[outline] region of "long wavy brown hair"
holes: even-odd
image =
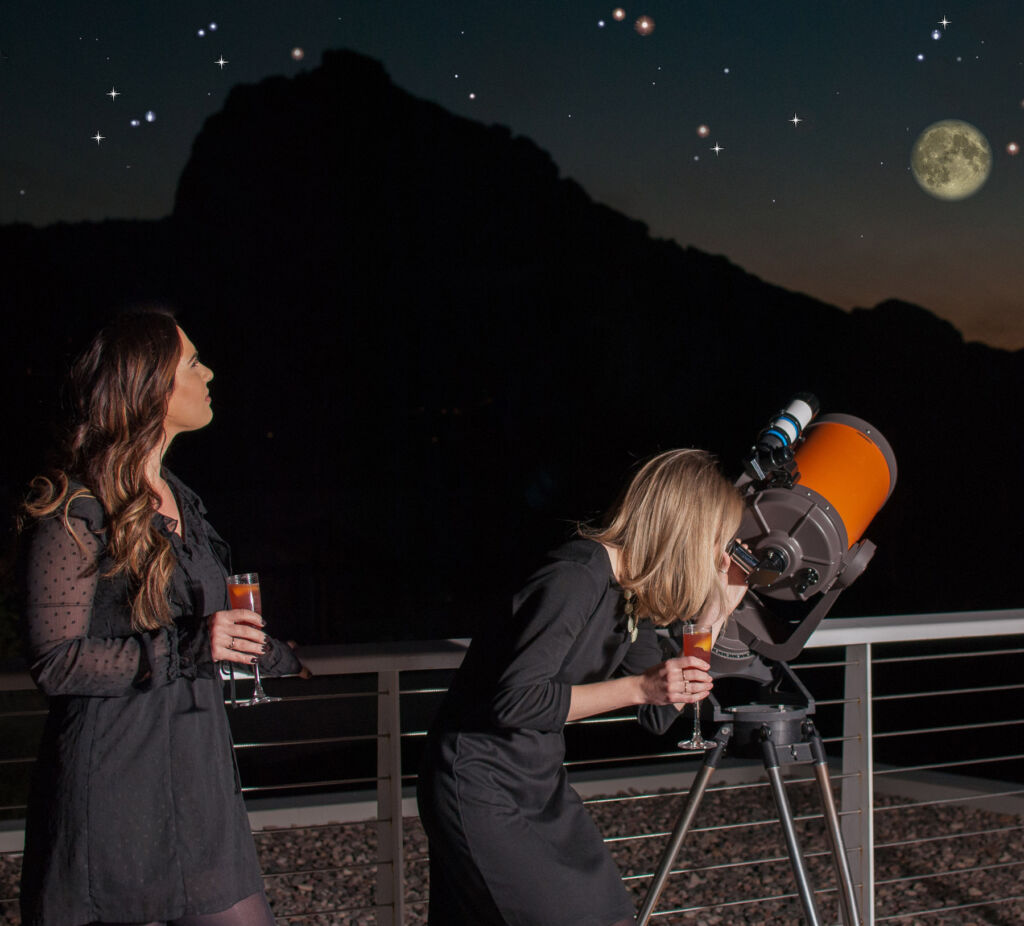
[[[738,528],[742,512],[741,496],[720,470],[714,457],[703,450],[679,449],[658,454],[640,468],[609,515],[607,526],[600,528],[581,526],[580,534],[615,547],[619,550],[619,584],[637,595],[638,615],[650,618],[656,625],[664,626],[676,619],[693,619],[708,603],[724,604],[717,572],[726,546]]]
[[[32,492],[23,507],[23,513],[34,520],[60,512],[65,527],[81,546],[68,517],[72,500],[90,494],[99,501],[106,515],[106,545],[112,563],[104,576],[126,575],[132,602],[132,628],[149,631],[170,623],[167,590],[176,561],[169,541],[153,527],[153,516],[161,497],[147,479],[145,467],[150,454],[164,442],[163,422],[181,351],[176,323],[169,309],[151,308],[124,313],[107,324],[72,366],[69,380],[71,418],[58,466],[50,473],[36,476],[31,483]]]

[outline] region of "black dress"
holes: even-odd
[[[606,926],[634,915],[633,905],[596,826],[567,779],[563,764],[565,748],[563,733],[573,685],[602,681],[618,674],[637,674],[664,659],[653,626],[643,621],[633,644],[625,622],[622,589],[615,583],[606,550],[594,541],[579,539],[560,547],[514,598],[512,618],[475,637],[431,731],[419,780],[418,802],[430,845],[430,926],[504,924],[515,926]],[[640,709],[640,721],[653,732],[663,732],[679,714],[674,707]]]
[[[226,608],[227,546],[206,521],[199,497],[165,471],[182,513],[184,539],[178,538],[171,520],[155,513],[154,524],[171,541],[177,560],[168,597],[174,624],[154,632],[132,632],[126,580],[108,577],[103,508],[93,496],[75,499],[68,518],[85,548],[84,555],[57,516],[40,520],[31,531],[25,574],[27,631],[32,675],[50,703],[29,803],[21,889],[22,922],[27,926],[80,926],[94,921],[140,923],[222,911],[263,887],[237,775],[221,682],[215,673],[204,616]],[[296,672],[300,665],[288,646],[275,641],[260,666],[271,675]],[[98,558],[99,569],[86,576],[81,573]]]

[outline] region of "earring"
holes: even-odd
[[[630,638],[630,643],[635,642],[638,636],[638,623],[636,615],[636,597],[634,591],[630,589],[626,589],[623,594],[625,600],[624,609],[624,613],[626,617],[626,628]]]

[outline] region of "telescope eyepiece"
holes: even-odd
[[[752,587],[772,585],[784,574],[789,565],[790,558],[783,549],[771,547],[760,557],[752,553],[738,540],[733,540],[728,548],[728,553],[732,560],[747,577],[747,584]]]

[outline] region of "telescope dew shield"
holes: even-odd
[[[806,427],[803,440],[795,450],[792,485],[740,480],[746,503],[737,538],[749,551],[748,561],[757,561],[750,571],[747,582],[758,596],[796,603],[821,595],[811,612],[798,622],[773,616],[765,607],[739,608],[734,616],[740,637],[750,650],[773,659],[787,660],[795,657],[843,588],[847,587],[864,571],[876,548],[861,535],[892,493],[897,475],[895,456],[883,435],[866,422],[853,416],[834,414],[822,417]]]
[[[815,492],[829,503],[836,512],[847,536],[847,549],[860,539],[869,524],[891,495],[896,479],[896,461],[890,446],[882,435],[861,419],[839,414],[826,416],[807,429],[806,438],[795,454],[801,487]]]

